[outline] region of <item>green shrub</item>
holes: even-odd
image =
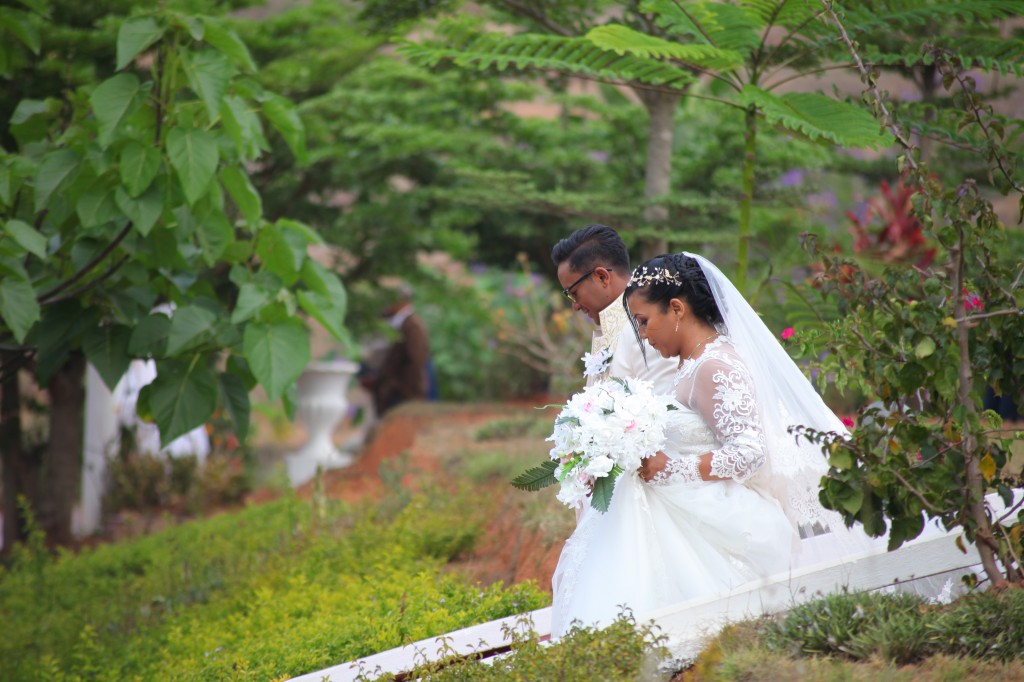
[[[551,644],[541,643],[528,626],[511,629],[513,644],[511,654],[486,664],[473,660],[419,666],[409,674],[410,679],[429,679],[433,682],[447,682],[559,680],[563,682],[600,680],[606,682],[667,679],[667,673],[659,671],[659,664],[669,656],[662,646],[663,639],[652,625],[638,625],[630,613],[623,613],[610,625],[602,630],[575,627],[566,636]]]
[[[764,642],[768,648],[782,651],[794,656],[807,655],[837,655],[863,660],[875,655],[889,661],[906,662],[923,658],[929,650],[925,628],[930,617],[926,601],[914,594],[844,593],[825,596],[791,609],[781,620],[767,625]]]
[[[550,599],[534,585],[480,587],[445,569],[445,560],[470,548],[491,509],[476,496],[448,492],[416,496],[398,513],[380,514],[374,505],[357,511],[329,501],[316,505],[290,498],[182,525],[135,540],[49,559],[41,551],[20,550],[9,568],[0,573],[0,611],[9,625],[0,641],[0,679],[24,680],[95,679],[197,680],[224,679],[274,679],[301,674],[473,624],[538,608]]]
[[[527,436],[534,436],[547,437],[553,430],[553,417],[546,414],[542,416],[513,417],[504,419],[493,420],[479,427],[474,434],[474,438],[479,441],[488,440],[498,440],[509,439]]]
[[[991,591],[973,593],[953,602],[940,613],[932,625],[933,635],[937,647],[946,654],[981,659],[995,659],[1003,661],[1024,657],[1024,589],[1012,589],[1001,592]]]

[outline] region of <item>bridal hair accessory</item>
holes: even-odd
[[[666,268],[656,268],[650,269],[644,265],[634,270],[626,286],[631,286],[642,287],[654,283],[671,283],[677,285],[681,285],[682,281],[678,274],[672,273]]]

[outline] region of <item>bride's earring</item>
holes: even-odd
[[[675,332],[678,333],[679,327],[679,319],[677,315],[675,327]]]

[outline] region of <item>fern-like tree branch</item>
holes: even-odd
[[[851,62],[830,65],[811,70],[801,71],[790,76],[771,83],[766,83],[762,86],[767,90],[774,90],[783,84],[809,76],[813,76],[835,70],[847,70],[857,65]],[[775,75],[784,70],[787,62],[767,75],[766,79]]]
[[[800,34],[802,30],[813,22],[820,20],[825,13],[824,10],[819,12],[814,13],[791,30],[774,48],[765,60],[765,64],[770,64],[776,53],[795,36]],[[762,45],[767,36],[767,31],[762,39]]]
[[[553,21],[548,17],[532,8],[525,3],[514,0],[498,0],[514,13],[527,17],[552,32],[565,37],[572,37],[577,34],[569,29]]]
[[[969,105],[975,119],[987,142],[991,145],[993,145],[992,156],[1000,172],[1004,177],[1013,189],[1019,193],[1024,194],[1024,188],[1016,182],[1011,173],[1007,170],[1003,156],[996,151],[993,144],[991,129],[982,118],[980,108],[976,106],[972,98],[970,98]],[[972,94],[973,90],[966,82],[963,72],[955,68],[950,70],[950,72],[965,93]]]
[[[862,59],[855,45],[849,35],[843,23],[839,18],[834,6],[834,0],[821,0],[824,7],[839,31],[841,39],[849,51],[865,84],[874,98],[874,102],[881,116],[884,126],[890,130],[899,145],[908,152],[905,156],[907,164],[915,171],[919,170],[919,165],[911,153],[915,147],[903,133],[886,105],[876,81]]]

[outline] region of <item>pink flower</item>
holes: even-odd
[[[984,310],[984,303],[978,294],[975,293],[965,292],[966,296],[965,295],[964,307],[966,311],[976,310],[980,311]]]
[[[855,428],[855,420],[851,417],[845,416],[841,418],[842,424],[849,429]]]
[[[786,340],[790,338],[795,334],[795,330],[791,327],[787,327],[782,331],[780,335],[783,340]]]
[[[638,425],[635,419],[628,422],[625,427],[625,431],[630,432],[636,429]]]

